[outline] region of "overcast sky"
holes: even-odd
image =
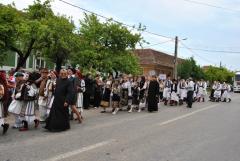
[[[188,48],[197,48],[210,50],[233,51],[237,51],[238,53],[215,53],[191,50],[187,49],[180,43],[179,52],[179,57],[187,58],[193,55],[199,65],[219,65],[221,60],[223,65],[232,70],[240,70],[240,4],[240,0],[195,0],[197,1],[211,4],[235,10],[235,11],[214,8],[188,2],[184,0],[123,0],[119,1],[107,0],[65,0],[68,2],[103,15],[131,25],[136,25],[140,23],[146,26],[148,31],[171,37],[177,36],[181,39],[188,39],[182,41]],[[168,41],[168,39],[159,37],[144,33],[143,35],[146,41],[150,42],[149,46],[147,43],[144,47],[151,48],[171,54],[174,52],[174,42],[172,41],[162,44],[151,46],[158,43]],[[69,6],[58,0],[56,0],[52,3],[52,7],[55,13],[66,14],[64,15],[72,16],[77,26],[78,24],[78,19],[83,18],[83,12],[76,8]],[[0,0],[1,3],[6,4],[14,2],[17,8],[22,9],[33,3],[33,0]]]

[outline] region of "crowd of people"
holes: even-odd
[[[87,110],[91,107],[96,108],[102,108],[102,114],[110,111],[115,116],[119,111],[138,112],[147,109],[149,113],[158,111],[159,103],[163,102],[164,105],[176,106],[186,104],[188,108],[192,108],[192,102],[205,102],[208,96],[207,91],[209,84],[205,80],[194,81],[190,78],[186,80],[182,79],[173,79],[169,76],[164,81],[156,76],[133,76],[123,74],[115,78],[111,75],[103,79],[99,73],[94,76],[90,74],[82,75],[80,71],[73,68],[63,69],[58,73],[55,71],[43,68],[38,72],[26,72],[22,70],[15,72],[9,72],[8,74],[4,71],[0,71],[0,123],[3,129],[3,135],[7,132],[9,125],[3,120],[11,114],[14,116],[15,121],[12,127],[21,131],[26,131],[32,126],[37,129],[40,123],[45,124],[44,128],[50,131],[63,131],[70,128],[70,120],[75,120],[82,124],[83,118],[83,109]],[[210,100],[218,102],[231,102],[230,94],[231,90],[231,85],[224,82],[215,81],[210,89]]]

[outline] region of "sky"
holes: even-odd
[[[175,36],[179,36],[179,40],[178,56],[182,58],[188,58],[193,56],[197,63],[202,66],[209,65],[219,66],[221,64],[231,70],[240,70],[240,0],[196,0],[196,1],[232,9],[232,11],[197,4],[184,0],[121,0],[116,1],[110,0],[64,0],[68,2],[94,12],[130,25],[137,25],[140,23],[146,26],[146,30],[155,33],[172,38],[172,39],[156,36],[146,33],[142,33],[143,38],[151,44],[144,44],[143,48],[150,48],[173,55],[174,51],[174,40]],[[52,8],[55,13],[63,14],[68,16],[72,16],[76,26],[79,26],[79,19],[83,19],[83,11],[68,5],[59,0],[55,0],[52,3]],[[28,5],[33,4],[33,0],[0,0],[0,3],[7,4],[14,2],[17,8],[20,9],[27,8]],[[194,50],[192,49],[200,49],[228,51],[235,51],[239,53],[218,53]]]

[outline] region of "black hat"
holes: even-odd
[[[18,72],[13,75],[16,77],[24,77],[24,74],[22,72]]]

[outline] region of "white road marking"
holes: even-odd
[[[189,117],[198,113],[204,111],[211,109],[219,105],[220,104],[213,104],[215,105],[211,105],[204,108],[199,109],[194,111],[178,117],[165,121],[157,125],[159,126],[163,126],[179,120]]]
[[[115,141],[117,141],[113,139],[111,140],[101,142],[88,146],[82,148],[77,150],[72,151],[62,154],[56,156],[49,159],[43,161],[57,161],[65,159],[81,153],[95,149],[99,147],[100,147],[113,143]]]

